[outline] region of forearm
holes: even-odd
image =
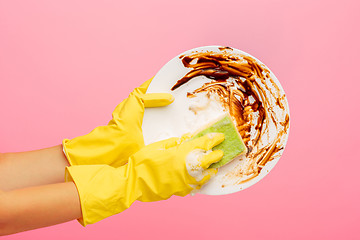
[[[28,230],[44,227],[61,223],[80,218],[81,216],[81,211],[78,193],[74,183],[70,182],[61,183],[23,189],[6,192],[0,192],[0,235],[6,235]]]
[[[0,190],[7,191],[22,188],[47,184],[64,182],[64,168],[69,165],[67,160],[62,151],[62,144],[52,147],[33,151],[1,154],[0,159]]]

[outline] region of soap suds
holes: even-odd
[[[210,170],[204,169],[201,165],[201,159],[206,155],[212,152],[212,150],[204,151],[206,150],[199,149],[195,149],[188,154],[186,158],[186,168],[190,176],[191,176],[198,182],[200,182],[206,176],[210,174],[214,174],[214,170],[212,169],[208,169]],[[191,184],[189,185],[193,188],[192,195],[194,195],[200,188],[200,186]]]
[[[193,113],[185,118],[185,123],[188,130],[193,133],[218,119],[226,113],[226,109],[222,106],[220,102],[216,100],[217,96],[214,94],[205,93],[201,93],[190,98],[189,110]]]

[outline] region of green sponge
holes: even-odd
[[[194,139],[203,136],[209,133],[213,133],[215,132],[220,133],[224,133],[226,139],[221,143],[213,148],[213,150],[219,149],[223,151],[224,155],[222,159],[218,162],[211,164],[209,168],[218,168],[224,165],[232,160],[237,156],[245,152],[246,148],[241,137],[233,123],[228,114],[210,126],[202,130],[198,133],[191,139]]]

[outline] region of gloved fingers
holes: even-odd
[[[139,97],[143,100],[143,101],[146,108],[155,107],[159,107],[166,106],[170,104],[174,101],[174,97],[170,94],[168,93],[147,93],[149,94],[144,94]]]
[[[147,147],[154,149],[167,149],[175,146],[179,144],[179,138],[175,137],[173,137],[168,139],[156,142],[148,145]]]
[[[208,169],[203,172],[204,177],[198,182],[199,188],[208,182],[218,171],[217,169]]]
[[[200,162],[201,166],[203,169],[207,169],[211,164],[217,162],[221,160],[224,154],[222,150],[216,150],[211,152],[207,154],[206,154],[201,158]]]
[[[193,145],[193,149],[202,149],[207,151],[211,149],[215,146],[219,144],[224,141],[225,137],[226,136],[222,133],[209,133],[204,136],[194,139],[190,141],[186,142],[186,144],[191,144],[192,147]]]
[[[215,168],[211,168],[211,169],[204,170],[204,174],[209,175],[211,177],[215,176],[218,171],[219,170]]]
[[[193,135],[189,133],[185,133],[187,134],[182,135],[179,140],[179,144],[187,141],[192,138]]]
[[[132,93],[130,93],[129,97],[134,97],[134,94],[140,95],[145,94],[153,78],[152,76],[152,78],[143,83],[142,85],[134,89]],[[119,113],[124,106],[125,104],[127,99],[125,99],[119,104],[118,104],[113,112],[113,114],[119,114]]]
[[[117,106],[113,112],[113,118],[116,119],[121,115],[126,118],[125,114],[131,118],[142,119],[145,107],[158,107],[165,106],[170,104],[174,101],[174,97],[168,93],[153,93],[149,94],[141,94],[140,98],[138,94],[130,94],[129,97],[122,102]]]

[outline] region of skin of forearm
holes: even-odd
[[[72,182],[66,182],[22,189],[5,192],[0,192],[0,236],[53,225],[80,218],[81,216],[81,210],[78,192],[74,183]]]
[[[7,191],[34,186],[64,182],[64,170],[69,164],[62,150],[62,145],[58,145],[53,147],[37,150],[25,152],[7,153],[2,153],[0,156],[0,190]]]

